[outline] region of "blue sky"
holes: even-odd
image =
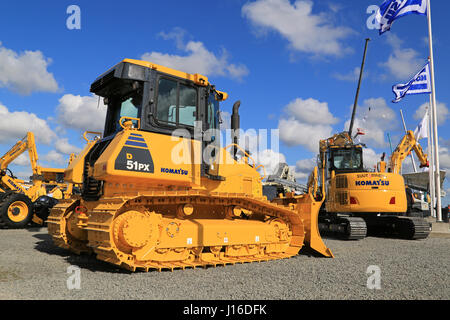
[[[401,103],[393,104],[392,85],[407,82],[425,63],[428,56],[427,21],[424,16],[413,15],[402,18],[394,23],[391,31],[379,37],[377,30],[369,29],[367,23],[371,15],[367,10],[370,5],[380,5],[382,1],[281,0],[171,1],[97,1],[41,1],[1,2],[0,8],[0,107],[0,152],[4,152],[30,129],[36,133],[41,165],[63,167],[70,153],[83,147],[82,131],[102,128],[102,106],[97,110],[98,100],[90,94],[89,87],[96,77],[124,58],[147,59],[186,71],[204,73],[219,89],[229,93],[229,100],[222,104],[222,110],[230,113],[234,101],[241,100],[241,124],[246,129],[280,129],[280,157],[295,169],[297,178],[302,181],[311,170],[317,150],[318,140],[343,130],[350,116],[355,94],[365,38],[370,37],[365,76],[360,95],[357,126],[365,128],[364,141],[368,147],[366,159],[374,164],[382,152],[390,153],[387,132],[391,137],[394,148],[403,134],[399,109],[404,111],[408,128],[414,130],[420,121],[428,95],[408,96]],[[450,1],[433,0],[432,9],[437,91],[441,164],[444,170],[450,167],[450,133],[447,127],[449,92],[447,76],[450,72],[447,13],[450,9]],[[67,29],[67,8],[74,4],[81,9],[81,30]],[[12,168],[16,174],[26,175],[31,171],[24,161],[17,161]],[[273,168],[275,152],[261,154],[261,162]],[[411,170],[407,159],[404,170]],[[422,147],[426,148],[427,140],[421,140]]]

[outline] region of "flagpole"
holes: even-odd
[[[431,112],[431,103],[432,105],[431,94],[430,97],[429,107],[427,108],[428,118],[427,128],[428,142],[428,152],[430,157],[429,162],[429,185],[430,207],[430,216],[436,218],[435,207],[435,186],[434,165],[433,138],[431,134],[431,125],[432,121]]]
[[[406,135],[407,133],[407,129],[404,118],[403,113],[401,108],[400,111],[400,112],[403,125],[405,133]],[[415,163],[414,158],[412,153],[410,153],[410,155],[413,167],[414,172],[417,173],[417,168]]]
[[[430,61],[430,72],[432,91],[432,104],[433,132],[434,145],[435,177],[435,190],[437,202],[436,205],[436,222],[442,222],[442,213],[440,179],[439,151],[438,140],[437,118],[436,101],[435,74],[434,64],[433,45],[432,35],[431,12],[431,0],[427,0],[427,9],[428,27],[429,39]]]

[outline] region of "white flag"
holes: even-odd
[[[424,117],[421,122],[415,130],[414,133],[415,137],[417,141],[424,138],[428,138],[428,121],[429,123],[428,116],[428,109]]]

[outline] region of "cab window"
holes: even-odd
[[[134,90],[122,96],[113,96],[108,99],[108,105],[110,109],[111,115],[109,121],[108,120],[109,125],[106,129],[105,136],[119,132],[122,128],[120,125],[120,119],[124,117],[129,118],[140,118],[141,107],[142,103],[142,95],[141,90]],[[132,119],[133,127],[137,127],[138,121]]]
[[[208,102],[207,113],[207,118],[208,128],[213,129],[219,129],[219,104],[217,100],[215,98],[215,94],[211,92],[209,96]]]
[[[362,168],[362,156],[361,152],[359,152],[352,148],[353,149],[339,150],[334,150],[333,155],[333,167],[337,170],[344,170],[348,169],[353,170]]]
[[[158,82],[158,92],[156,114],[157,121],[164,124],[177,127],[181,125],[193,127],[196,120],[197,100],[197,90],[194,88],[174,80],[164,78],[160,78]]]

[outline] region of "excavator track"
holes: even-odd
[[[418,240],[427,238],[431,231],[431,224],[424,219],[420,217],[392,216],[387,216],[383,217],[379,217],[368,219],[366,219],[369,229],[369,235],[388,237],[393,237],[410,240]]]
[[[265,197],[255,197],[247,194],[229,193],[209,193],[201,191],[163,191],[141,194],[131,197],[104,198],[96,202],[64,201],[53,208],[48,220],[48,229],[56,245],[79,254],[83,252],[94,252],[99,260],[114,264],[132,271],[141,270],[148,271],[152,269],[161,270],[166,269],[170,270],[263,261],[289,258],[296,255],[302,247],[305,239],[305,231],[303,221],[297,213],[284,206],[269,202]],[[234,241],[238,236],[247,239],[241,242]],[[181,208],[192,208],[194,213],[190,216],[192,210],[185,210],[185,216]],[[83,213],[83,205],[88,206],[87,215]],[[190,233],[185,230],[196,230]],[[245,213],[252,213],[246,217]]]
[[[367,229],[366,222],[361,218],[357,217],[339,216],[335,216],[335,217],[323,219],[324,218],[320,218],[319,227],[321,234],[326,235],[334,236],[340,239],[345,240],[359,240],[365,238],[367,235]]]

